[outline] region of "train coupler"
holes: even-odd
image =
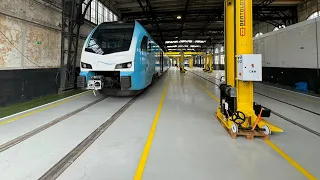
[[[101,90],[104,86],[104,77],[102,76],[92,76],[88,82],[87,90]]]

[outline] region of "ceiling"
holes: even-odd
[[[169,51],[176,51],[176,49],[202,51],[212,47],[215,44],[223,43],[224,35],[224,0],[99,0],[102,2],[110,9],[115,10],[117,14],[121,17],[121,20],[129,22],[138,21],[143,25],[162,48]],[[303,0],[253,0],[253,15],[254,23],[263,22],[269,23],[275,26],[278,26],[283,24],[287,26],[297,22],[297,4]],[[61,1],[59,0],[44,0],[47,1]]]
[[[179,49],[201,51],[211,47],[215,44],[219,43],[223,43],[224,35],[223,31],[224,29],[224,1],[222,0],[113,0],[114,6],[119,12],[123,21],[132,21],[137,20],[144,26],[155,40],[167,50],[172,51]],[[275,26],[282,24],[288,25],[297,22],[297,10],[296,5],[302,0],[254,0],[253,17],[255,22],[267,22],[272,24]],[[180,42],[177,40],[188,40]],[[171,41],[171,43],[166,43],[167,41]]]

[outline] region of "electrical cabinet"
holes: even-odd
[[[262,81],[262,58],[261,54],[242,54],[238,56],[238,72],[237,76],[239,80],[246,81]]]

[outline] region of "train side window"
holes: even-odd
[[[141,43],[141,51],[147,52],[148,40],[149,39],[145,36],[144,36]]]

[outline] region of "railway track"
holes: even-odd
[[[78,138],[78,141],[74,140],[71,144],[76,143],[72,146],[68,146],[63,154],[55,149],[48,152],[54,154],[55,157],[50,159],[59,158],[51,164],[42,172],[35,176],[40,180],[49,180],[57,179],[72,163],[76,161],[79,156],[84,152],[126,111],[141,95],[152,88],[162,77],[154,79],[153,83],[139,94],[129,98],[124,98],[124,102],[121,98],[112,98],[109,96],[104,96],[91,102],[89,102],[77,109],[59,116],[47,123],[31,130],[11,140],[0,145],[0,153],[11,153],[18,150],[19,154],[17,154],[19,160],[23,154],[28,154],[28,150],[24,149],[20,151],[17,145],[22,146],[29,142],[35,143],[35,139],[31,137],[37,136],[36,140],[42,132],[45,133],[52,129],[56,128],[62,122],[69,124],[66,128],[61,130],[61,133],[67,135],[70,128],[77,128],[80,126],[70,126],[72,123],[71,119],[73,118],[74,123],[77,118],[81,116],[81,114],[88,114],[83,110],[88,110],[100,102],[106,103],[112,106],[111,114],[106,114],[106,119],[94,118],[96,125],[90,125],[90,131],[85,128],[80,128],[86,131],[83,138]],[[51,142],[40,138],[41,147],[37,146],[36,148],[40,148],[45,147],[47,143],[50,144]],[[56,136],[60,131],[54,130],[45,135],[51,134],[51,136]],[[58,145],[57,149],[62,148],[65,143],[58,139]],[[30,154],[28,158],[37,158],[34,154]],[[104,101],[108,98],[111,101]],[[70,118],[70,122],[66,120]],[[4,160],[6,158],[0,157]],[[57,155],[61,153],[61,156]]]
[[[137,99],[142,93],[133,97],[119,109],[109,118],[105,121],[85,138],[81,142],[59,161],[55,164],[38,179],[41,180],[52,180],[58,178],[77,158],[94,142],[128,109]],[[20,136],[1,145],[0,146],[0,152],[3,152],[27,140],[33,136],[61,122],[91,107],[108,98],[108,96],[104,96],[86,105],[71,112],[61,116],[43,125]]]
[[[102,97],[86,105],[71,112],[61,116],[39,127],[24,134],[5,143],[1,145],[0,146],[0,152],[2,152],[22,142],[39,133],[61,122],[78,113],[98,103],[107,98],[107,95],[106,97]]]
[[[316,135],[316,136],[320,137],[320,133],[312,129],[297,122],[289,118],[282,115],[282,114],[275,111],[268,107],[263,106],[266,108],[270,109],[272,114],[273,114],[285,120],[286,121],[291,123],[311,133]],[[262,94],[263,93],[253,92],[256,94],[272,99],[277,101],[288,105],[308,112],[314,114],[318,116],[320,116],[320,114],[316,112],[312,111],[308,109],[303,108],[290,103],[285,102],[275,98],[273,98],[269,96]],[[190,71],[186,71],[191,73],[197,76],[219,87],[219,84],[216,83],[196,73]],[[221,80],[220,79],[213,77],[217,80]]]
[[[38,179],[40,180],[52,180],[57,178],[75,161],[92,143],[99,138],[101,134],[105,132],[127,109],[134,103],[139,96],[140,95],[138,95],[134,97],[128,102],[123,106],[107,120],[96,129],[80,143],[65,156],[45,173]]]
[[[157,78],[151,85],[151,86],[143,91],[139,94],[135,96],[125,104],[117,111],[107,120],[97,128],[80,143],[74,148],[58,162],[54,165],[37,180],[53,180],[58,178],[75,160],[94,142],[116,121],[140,96],[143,92],[147,91],[158,82],[161,78]]]

